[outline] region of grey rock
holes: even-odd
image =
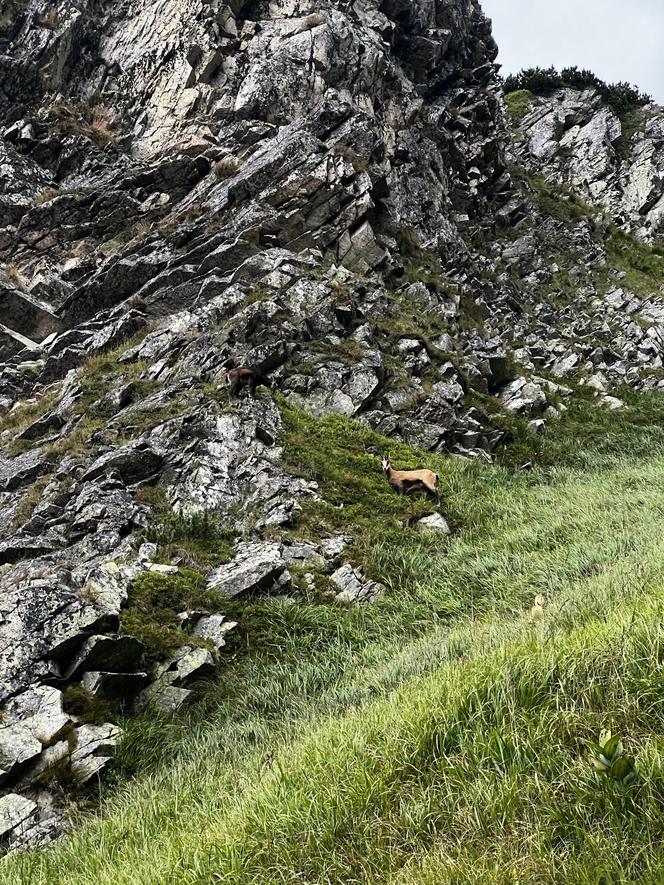
[[[38,811],[37,803],[23,796],[13,793],[9,793],[0,797],[0,844],[12,843],[32,826],[37,817]]]
[[[88,635],[118,628],[118,619],[116,614],[82,599],[56,582],[42,579],[30,581],[19,581],[13,586],[5,588],[0,596],[0,704],[41,679],[53,674],[52,668],[67,663]]]
[[[92,635],[86,639],[82,647],[63,673],[64,678],[70,680],[77,679],[84,671],[104,669],[120,673],[140,668],[144,651],[143,643],[133,637],[125,635],[105,635]]]
[[[434,513],[418,520],[415,526],[419,532],[433,532],[446,535],[450,535],[451,531],[448,523],[442,515],[438,513]]]
[[[7,725],[0,725],[0,786],[15,779],[20,772],[39,756],[42,748],[41,742],[36,738],[30,729],[19,723],[12,723]]]
[[[227,598],[250,594],[283,592],[288,589],[291,583],[291,578],[281,554],[280,545],[260,543],[246,542],[238,545],[236,555],[232,562],[213,570],[208,576],[207,585],[209,589],[217,590]]]
[[[506,410],[519,415],[528,415],[541,410],[546,406],[547,401],[545,393],[541,386],[524,378],[520,378],[509,384],[500,392]]]
[[[80,480],[84,482],[88,482],[97,478],[108,472],[117,472],[125,484],[131,484],[144,480],[154,478],[159,472],[163,463],[163,456],[147,440],[139,440],[121,447],[102,456],[95,461]]]
[[[205,615],[199,618],[192,631],[192,635],[197,638],[210,641],[219,652],[226,644],[226,636],[230,632],[237,626],[237,622],[226,620],[225,616],[220,614],[213,614],[211,615]]]
[[[0,456],[0,491],[7,491],[15,489],[37,478],[49,469],[49,462],[40,449],[34,449],[14,458],[5,458]]]
[[[17,722],[45,747],[59,739],[63,732],[71,727],[71,719],[64,711],[62,705],[63,698],[62,692],[52,686],[34,686],[9,700],[4,709],[4,715]]]
[[[94,777],[99,776],[111,760],[116,746],[123,732],[118,726],[108,723],[99,726],[86,724],[81,726],[76,730],[74,744],[69,756],[69,765],[73,776],[80,783],[86,783]]]
[[[336,602],[343,605],[372,603],[385,591],[385,587],[378,583],[370,580],[365,577],[360,569],[355,569],[349,565],[344,565],[330,576],[331,581],[340,589],[335,598]]]

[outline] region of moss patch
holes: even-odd
[[[130,588],[128,601],[121,618],[121,631],[139,639],[146,645],[148,657],[154,660],[159,659],[183,645],[201,645],[207,647],[207,643],[182,631],[179,626],[178,614],[186,610],[225,611],[225,598],[217,593],[206,590],[204,576],[199,572],[184,568],[173,574],[163,574],[156,572],[146,572],[138,576]]]
[[[533,102],[536,100],[536,96],[530,91],[525,89],[521,89],[507,94],[505,100],[510,115],[517,121],[523,119],[530,110]]]

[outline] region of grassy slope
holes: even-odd
[[[306,604],[253,604],[242,613],[247,632],[220,680],[208,686],[199,706],[185,719],[152,718],[130,724],[114,789],[104,801],[103,813],[54,850],[11,857],[0,863],[0,882],[123,885],[174,883],[327,883],[550,882],[657,881],[664,787],[662,778],[661,627],[664,608],[664,544],[660,531],[664,497],[664,400],[650,396],[620,414],[589,412],[579,403],[534,454],[541,465],[531,474],[438,458],[444,504],[457,530],[452,541],[414,537],[399,521],[424,507],[388,495],[370,449],[385,443],[364,429],[345,421],[314,422],[288,413],[286,447],[288,459],[319,479],[329,505],[304,512],[302,534],[312,536],[324,527],[352,528],[358,542],[353,557],[388,582],[390,593],[369,609],[339,610],[312,597]],[[583,744],[607,724],[622,732],[643,776],[638,788],[626,795],[591,782]],[[544,621],[534,629],[526,614],[539,591],[552,598]],[[391,444],[393,459],[412,464],[424,455]]]

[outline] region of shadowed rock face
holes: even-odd
[[[664,300],[659,290],[634,292],[610,269],[602,233],[615,217],[647,240],[661,222],[661,112],[653,107],[628,145],[619,145],[620,124],[592,93],[566,93],[541,102],[509,133],[494,62],[497,50],[477,0],[337,0],[88,2],[12,0],[0,24],[0,704],[7,728],[0,737],[0,842],[12,848],[47,841],[61,832],[61,817],[48,790],[34,790],[57,770],[82,783],[102,774],[120,734],[116,724],[84,725],[64,700],[71,687],[89,699],[112,700],[127,712],[150,703],[172,711],[193,699],[193,685],[223,662],[225,635],[237,625],[224,616],[226,602],[316,589],[310,568],[340,605],[368,604],[387,590],[350,561],[353,537],[289,538],[304,508],[322,495],[316,481],[286,469],[282,452],[283,412],[267,392],[229,404],[224,379],[230,366],[251,365],[269,374],[289,403],[318,417],[342,415],[432,452],[490,461],[507,434],[466,398],[472,391],[494,398],[493,409],[528,419],[531,432],[542,433],[574,394],[566,379],[583,379],[604,408],[621,408],[612,386],[655,389],[664,365]],[[139,583],[186,580],[183,556],[166,554],[172,514],[188,520],[209,516],[233,541],[230,561],[200,566],[199,582],[220,609],[175,611],[182,645],[152,654],[124,631],[123,613]],[[605,208],[605,217],[546,210],[527,176],[534,170],[575,187]],[[448,532],[444,517],[433,513],[412,530]],[[559,288],[564,275],[575,296]]]

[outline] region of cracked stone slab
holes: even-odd
[[[231,563],[217,568],[210,573],[207,580],[208,588],[217,590],[228,598],[257,593],[283,592],[291,585],[291,578],[281,554],[281,547],[277,544],[246,542],[238,545],[236,556]]]

